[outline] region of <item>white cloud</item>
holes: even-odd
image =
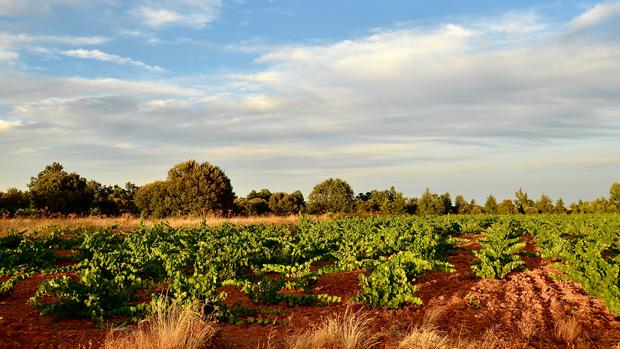
[[[152,66],[140,61],[134,60],[134,59],[106,53],[98,50],[73,49],[75,50],[66,50],[61,53],[66,56],[71,57],[86,59],[92,59],[106,62],[110,62],[125,65],[131,65],[143,68],[148,70],[160,72],[164,70],[157,66]]]
[[[22,122],[20,121],[9,121],[0,119],[0,132],[8,131],[9,130],[22,125]]]
[[[20,59],[19,51],[23,50],[27,50],[32,53],[44,55],[50,57],[54,56],[54,49],[40,46],[43,45],[85,46],[98,45],[109,41],[111,39],[100,36],[61,36],[39,35],[31,35],[22,33],[16,34],[4,32],[0,32],[0,62],[15,64]]]
[[[218,17],[221,5],[221,0],[148,0],[144,1],[139,1],[131,13],[146,26],[155,28],[174,25],[198,28],[203,27],[215,20]]]
[[[95,155],[110,158],[111,163],[126,161],[128,171],[138,182],[145,166],[164,167],[182,159],[200,155],[228,170],[236,186],[265,185],[271,188],[311,189],[311,185],[328,176],[344,176],[361,190],[391,183],[413,195],[427,186],[455,192],[463,182],[471,191],[463,194],[509,191],[529,183],[514,182],[524,179],[533,183],[590,189],[596,185],[578,183],[608,183],[620,162],[620,43],[616,40],[598,40],[572,30],[570,23],[549,23],[534,14],[509,14],[498,19],[482,19],[434,26],[375,31],[369,35],[335,42],[295,43],[283,46],[262,46],[253,51],[260,54],[252,72],[229,72],[217,77],[192,76],[166,81],[130,81],[117,79],[45,78],[13,73],[0,73],[0,96],[10,115],[25,122],[0,137],[0,151],[10,153],[28,145],[50,159],[70,153],[85,164]],[[141,66],[141,62],[95,50],[67,50],[75,56]],[[594,181],[585,168],[594,166],[600,174]],[[147,179],[157,178],[151,172]]]
[[[612,18],[620,16],[620,1],[609,1],[607,2],[599,3],[589,10],[576,18],[572,21],[571,26],[573,30],[579,30],[591,27],[598,24],[606,21]]]

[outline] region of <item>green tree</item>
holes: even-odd
[[[470,205],[469,204],[464,197],[464,196],[460,194],[456,196],[455,201],[455,206],[454,213],[461,214],[466,214],[470,213],[471,209]]]
[[[272,195],[272,193],[267,189],[264,188],[259,191],[252,190],[246,197],[249,200],[258,198],[263,200],[268,203]]]
[[[173,212],[172,202],[168,193],[167,185],[167,181],[155,181],[141,187],[137,192],[134,199],[135,204],[144,216],[151,216],[157,218],[165,217],[171,215]]]
[[[283,216],[287,215],[296,214],[300,212],[303,208],[304,204],[304,199],[303,194],[299,191],[295,191],[294,193],[290,194],[283,192],[273,193],[269,201],[269,209],[276,215]]]
[[[567,209],[564,202],[560,197],[556,202],[555,207],[555,212],[560,213],[566,213],[567,211]]]
[[[516,193],[515,191],[515,199],[514,203],[520,213],[525,213],[527,208],[530,207],[534,207],[534,203],[533,200],[529,199],[528,194],[525,192],[520,188]]]
[[[269,206],[268,202],[261,198],[255,198],[250,199],[246,198],[238,198],[234,200],[235,210],[234,208],[235,213],[240,215],[247,216],[254,216],[263,215],[270,212]]]
[[[536,202],[535,207],[538,209],[539,213],[554,213],[555,211],[555,206],[554,206],[552,201],[548,195],[542,194],[540,199]]]
[[[220,168],[207,162],[200,164],[194,160],[190,160],[173,166],[168,172],[167,183],[167,190],[171,200],[174,215],[192,215],[213,214],[220,215],[232,212],[235,196],[229,179]]]
[[[4,193],[0,192],[0,217],[3,211],[10,216],[14,216],[17,211],[21,209],[27,209],[30,204],[29,192],[24,192],[16,188],[10,188]]]
[[[489,195],[486,200],[484,207],[484,211],[489,214],[494,214],[498,213],[498,206],[496,198],[492,195]]]
[[[437,215],[444,214],[450,211],[446,209],[447,199],[450,197],[441,196],[431,193],[429,188],[427,188],[422,195],[417,201],[417,213],[423,215]]]
[[[610,188],[610,200],[611,204],[615,207],[617,212],[620,212],[620,182],[616,183],[613,183]]]
[[[75,213],[83,214],[89,211],[93,201],[93,194],[88,188],[86,179],[80,176],[76,173],[67,173],[61,164],[55,162],[49,165],[35,177],[32,177],[28,186],[31,195],[32,207],[39,209],[45,209],[50,213],[60,213],[64,214]]]
[[[338,178],[330,178],[316,185],[313,189],[308,198],[308,212],[313,214],[332,213],[342,212],[346,213],[352,211],[354,206],[354,195],[353,191],[348,183]]]
[[[407,212],[407,200],[402,193],[398,191],[392,186],[389,190],[373,190],[370,192],[357,194],[356,200],[356,207],[359,212],[380,212],[388,214],[402,214]]]
[[[504,199],[498,206],[498,213],[501,214],[513,214],[520,213],[518,209],[510,199]]]

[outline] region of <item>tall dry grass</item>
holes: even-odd
[[[200,304],[195,303],[187,305],[182,305],[177,301],[170,301],[165,297],[156,298],[153,311],[147,318],[139,323],[138,328],[126,333],[119,333],[113,330],[109,333],[103,345],[103,349],[200,349],[208,346],[216,331],[215,323],[205,319]]]
[[[0,219],[0,236],[11,231],[32,231],[41,227],[46,226],[53,225],[61,227],[98,229],[106,227],[114,226],[121,231],[131,231],[136,229],[140,226],[141,220],[137,217],[127,216],[125,217],[89,217],[67,218],[4,218]],[[239,217],[175,217],[164,219],[148,219],[143,221],[147,225],[151,225],[161,223],[166,223],[175,228],[186,227],[197,227],[204,221],[207,225],[213,226],[225,223],[229,223],[237,225],[260,224],[296,224],[300,216],[294,215],[289,216],[261,216]],[[324,217],[312,217],[318,220],[324,219]]]
[[[318,326],[308,331],[301,334],[291,336],[286,341],[285,347],[288,349],[367,349],[375,347],[378,343],[370,333],[369,325],[371,320],[365,315],[359,312],[353,312],[351,308],[347,308],[344,313],[325,320]]]

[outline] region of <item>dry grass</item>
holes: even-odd
[[[216,330],[214,322],[205,320],[199,304],[192,304],[184,306],[175,301],[170,302],[166,297],[160,297],[156,302],[153,313],[140,323],[137,329],[123,334],[116,334],[112,330],[108,335],[103,345],[103,349],[198,349],[207,347]]]
[[[378,344],[373,336],[369,334],[369,327],[370,319],[359,312],[354,312],[348,307],[344,313],[336,316],[336,317],[325,320],[322,324],[304,333],[290,337],[286,342],[286,348],[291,349],[362,349],[373,348]]]
[[[439,333],[433,326],[421,326],[413,329],[405,338],[401,340],[398,346],[398,349],[447,349],[455,347],[448,338],[447,336],[441,335]]]
[[[569,317],[558,322],[555,327],[555,334],[557,338],[563,341],[568,344],[572,344],[578,339],[581,334],[581,326],[578,319],[575,317]]]
[[[31,231],[44,226],[53,225],[62,227],[77,228],[81,227],[95,229],[113,226],[122,231],[130,231],[138,228],[141,222],[140,218],[128,216],[130,217],[114,217],[110,218],[96,217],[70,218],[8,218],[0,219],[0,235],[5,234],[10,231]],[[216,217],[186,217],[162,219],[152,219],[144,220],[145,224],[150,225],[164,222],[175,228],[184,227],[197,227],[204,221],[211,226],[218,225],[224,223],[231,223],[236,225],[259,224],[296,224],[299,218],[296,214],[289,216],[267,216],[233,217],[228,218]],[[323,220],[326,217],[313,217],[313,219]]]

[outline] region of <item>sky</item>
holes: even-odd
[[[394,186],[408,196],[418,196],[427,187],[438,193],[448,192],[482,200],[489,194],[510,199],[520,187],[536,198],[542,193],[572,201],[607,196],[611,183],[620,181],[620,1],[488,1],[252,0],[0,0],[0,190],[10,187],[25,189],[29,179],[53,161],[61,162],[67,170],[104,184],[145,183],[164,178],[171,165],[190,159],[219,165],[230,178],[238,197],[260,188],[288,192],[299,189],[307,195],[317,183],[333,176],[348,181],[356,193]]]

